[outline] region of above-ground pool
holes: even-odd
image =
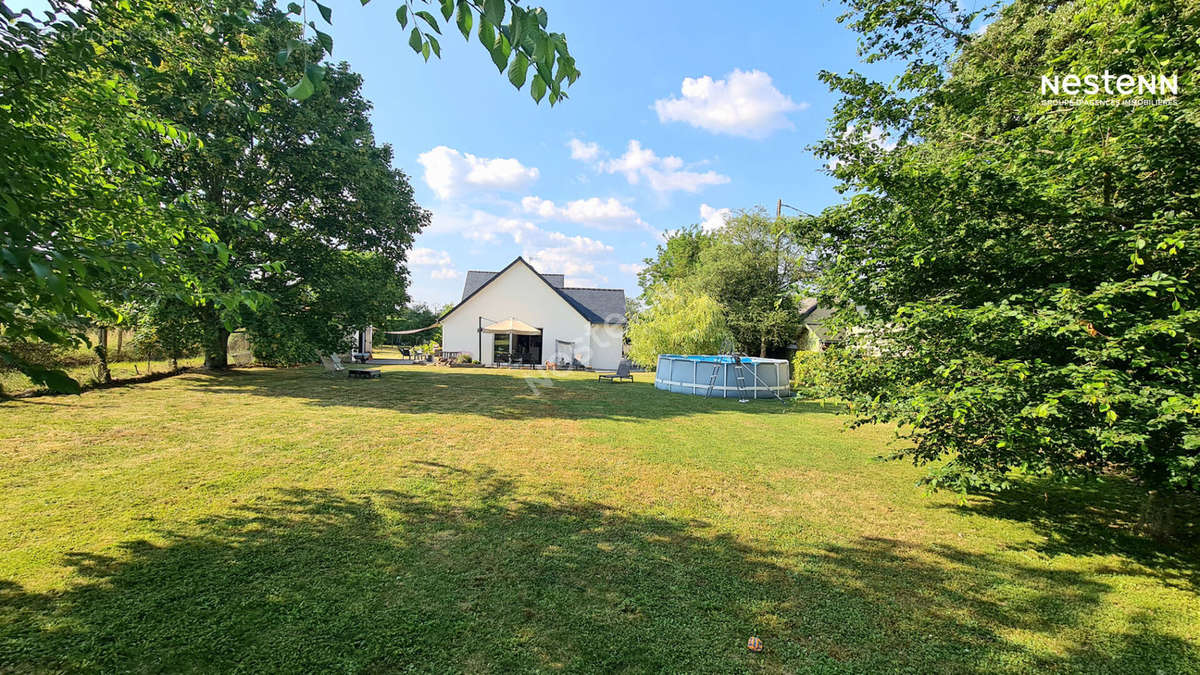
[[[687,356],[679,355],[659,355],[654,383],[656,388],[678,393],[725,398],[767,398],[790,395],[789,376],[789,365],[786,360],[761,358],[706,355]],[[740,370],[743,383],[739,390],[738,374]]]

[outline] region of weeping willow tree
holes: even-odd
[[[646,367],[654,367],[660,354],[692,354],[715,353],[720,350],[722,343],[733,338],[725,319],[725,311],[718,301],[709,295],[698,291],[681,282],[675,282],[656,290],[645,307],[630,324],[628,333],[631,344],[630,357],[637,363]]]

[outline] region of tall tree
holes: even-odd
[[[900,58],[908,64],[897,82],[883,85],[855,73],[821,75],[842,97],[819,153],[833,161],[833,173],[854,197],[822,214],[820,225],[828,250],[827,296],[862,311],[842,313],[841,326],[851,328],[838,377],[842,393],[854,402],[861,421],[896,421],[909,441],[896,454],[934,465],[929,483],[962,489],[1003,485],[1014,472],[1068,476],[1119,470],[1134,473],[1148,489],[1170,492],[1200,490],[1200,305],[1196,294],[1200,259],[1200,179],[1195,152],[1200,140],[1196,4],[1161,0],[1133,3],[1099,0],[1058,3],[1016,0],[983,33],[973,30],[981,17],[958,13],[956,3],[942,0],[852,0],[846,17],[860,33],[867,61]],[[1129,105],[1136,96],[1102,93],[1058,101],[1040,92],[1041,76],[1159,75],[1179,77],[1178,98],[1163,105]]]
[[[724,309],[726,325],[743,351],[766,357],[769,350],[781,349],[795,340],[801,323],[797,305],[798,296],[811,275],[809,256],[796,221],[784,218],[771,218],[761,208],[739,213],[717,232],[706,232],[696,225],[669,234],[665,242],[658,246],[656,257],[645,259],[645,267],[638,275],[644,298],[651,304],[658,290],[671,288],[678,292],[682,284],[699,294],[711,297]]]
[[[239,31],[237,13],[226,14],[205,3],[195,9],[179,3],[53,3],[57,10],[44,17],[14,12],[0,1],[0,162],[4,167],[0,241],[0,359],[22,370],[35,381],[60,391],[78,391],[79,386],[62,371],[25,362],[7,344],[36,341],[60,345],[85,342],[85,331],[94,321],[105,326],[121,319],[115,308],[140,281],[151,278],[178,295],[192,295],[203,289],[183,279],[172,251],[177,243],[218,251],[208,231],[190,224],[182,211],[153,197],[156,185],[148,168],[159,162],[165,148],[197,145],[195,137],[147,108],[137,79],[154,74],[169,53],[155,45],[182,42],[191,45],[187,60],[217,47]],[[254,296],[236,296],[234,303],[250,302]]]
[[[698,224],[666,233],[666,240],[657,246],[655,256],[644,260],[644,268],[638,272],[639,284],[645,294],[660,285],[666,285],[692,276],[698,268],[702,251],[713,245],[716,239],[714,234],[704,231]]]
[[[731,336],[725,318],[725,311],[715,299],[682,280],[656,288],[646,307],[630,320],[628,331],[630,342],[630,358],[647,368],[655,367],[659,354],[695,354],[716,353]]]
[[[803,284],[810,276],[805,251],[790,219],[769,217],[762,208],[738,213],[716,235],[712,245],[702,250],[693,278],[698,287],[716,298],[726,310],[727,322],[735,338],[744,351],[766,357],[769,349],[783,348],[796,339],[801,323],[797,302]]]
[[[316,75],[316,93],[300,104],[261,84],[280,69],[276,51],[307,52],[308,57],[290,60],[283,68],[312,71],[323,55],[321,45],[299,41],[297,27],[280,13],[267,10],[247,28],[249,47],[228,53],[223,77],[243,93],[247,108],[201,105],[197,96],[179,98],[180,81],[168,81],[150,97],[164,116],[179,120],[205,141],[203,150],[170,152],[158,168],[165,199],[190,203],[196,216],[228,250],[209,285],[227,284],[224,293],[247,287],[272,298],[272,306],[231,318],[218,312],[215,303],[205,302],[197,310],[206,330],[206,367],[223,369],[227,364],[225,345],[233,321],[249,326],[258,353],[277,363],[313,360],[318,352],[337,350],[351,329],[389,317],[404,301],[405,256],[413,237],[430,218],[415,202],[405,174],[391,168],[391,147],[376,145],[368,115],[371,105],[361,97],[361,79],[343,64],[324,68]],[[194,257],[193,275],[204,280],[214,268],[209,255]],[[375,282],[355,285],[356,293],[348,298],[345,288],[356,278]]]

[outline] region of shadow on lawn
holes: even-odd
[[[1027,480],[1005,491],[984,494],[970,503],[942,506],[966,513],[1028,523],[1039,536],[1037,540],[1013,547],[1025,547],[1046,555],[1095,556],[1111,555],[1145,566],[1145,574],[1161,579],[1172,586],[1200,594],[1200,503],[1195,498],[1181,497],[1175,512],[1175,531],[1170,539],[1157,539],[1139,532],[1139,523],[1146,493],[1127,478],[1107,477],[1100,479],[1063,484],[1044,479]],[[1123,567],[1121,573],[1134,573]]]
[[[0,585],[0,670],[275,671],[522,671],[559,668],[575,671],[743,671],[748,669],[990,672],[1038,667],[1183,672],[1200,664],[1195,647],[1160,631],[1152,617],[1142,617],[1129,633],[1109,632],[1086,622],[1110,589],[1096,578],[944,547],[909,547],[880,538],[793,555],[748,546],[701,523],[659,518],[544,495],[536,500],[517,498],[512,481],[501,476],[427,464],[419,466],[437,487],[431,494],[388,491],[353,496],[322,490],[282,490],[224,515],[165,534],[166,544],[128,541],[121,559],[76,552],[65,561],[84,579],[68,591],[40,595],[10,583]],[[1086,624],[1064,657],[1037,655],[1003,637],[1014,632],[1070,642],[1068,630]],[[763,637],[768,651],[750,655],[743,646],[751,633]]]
[[[381,380],[355,380],[325,376],[312,369],[257,371],[209,376],[191,381],[194,389],[202,392],[300,398],[313,405],[382,408],[407,413],[475,414],[500,419],[560,418],[565,419],[659,419],[723,411],[765,414],[795,412],[835,414],[839,409],[835,405],[792,400],[761,399],[742,404],[733,399],[714,399],[659,391],[653,387],[653,373],[635,373],[635,383],[613,383],[544,371],[505,371],[474,369],[452,371],[410,367],[384,371]]]

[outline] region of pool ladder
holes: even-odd
[[[745,403],[749,400],[745,395],[744,365],[739,357],[735,356],[732,364],[735,369],[736,379],[740,403]],[[706,398],[710,397],[714,388],[719,375],[725,372],[724,368],[719,369],[715,367],[711,376],[705,396]],[[768,390],[771,390],[775,397],[782,403],[787,403],[779,394],[768,386]],[[759,378],[756,372],[753,374],[757,384],[768,385]]]
[[[748,400],[745,395],[745,382],[743,372],[743,366],[740,359],[735,359],[734,365],[739,396],[739,403],[746,403]],[[713,372],[711,375],[705,397],[710,397],[714,388],[719,375],[725,372],[724,368],[718,368],[714,366]]]

